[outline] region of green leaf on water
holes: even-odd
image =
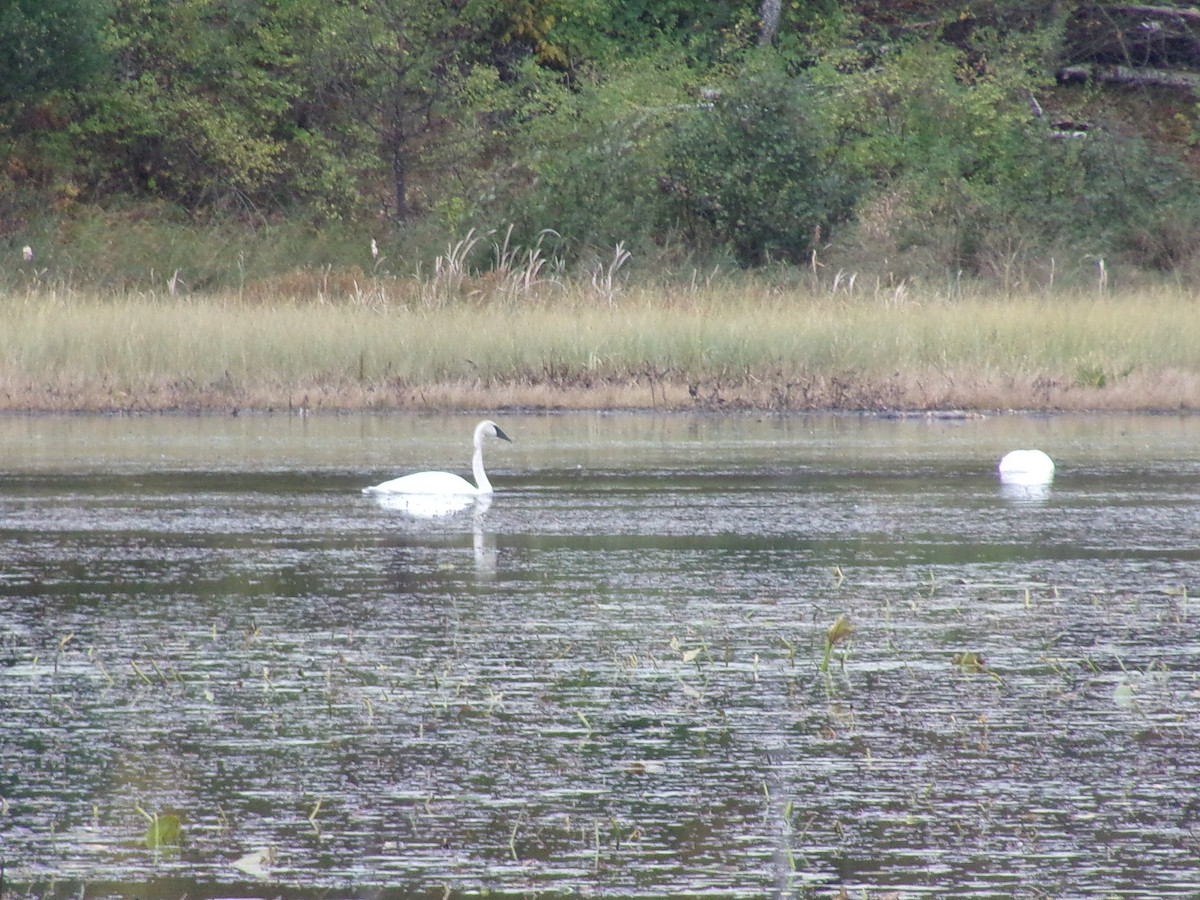
[[[1117,686],[1113,693],[1113,699],[1115,704],[1120,707],[1131,707],[1134,703],[1134,693],[1132,685],[1126,680],[1122,680]]]
[[[154,817],[146,831],[145,838],[145,843],[148,849],[154,850],[179,847],[181,842],[182,827],[181,818],[173,813]]]

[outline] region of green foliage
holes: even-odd
[[[78,128],[92,182],[110,190],[135,191],[172,198],[192,206],[224,203],[255,204],[274,192],[282,192],[288,173],[283,161],[292,137],[289,114],[300,90],[294,75],[303,64],[304,15],[301,4],[250,7],[230,0],[179,0],[168,5],[142,0],[119,0],[106,37],[109,52],[115,57],[119,78],[83,95],[86,112]]]
[[[105,39],[117,63],[117,77],[82,96],[85,113],[78,126],[87,178],[102,193],[131,192],[166,198],[192,208],[231,208],[239,212],[266,212],[306,202],[328,217],[360,209],[366,196],[380,197],[377,185],[389,185],[393,212],[402,217],[409,212],[409,180],[429,154],[429,136],[453,130],[455,93],[465,74],[486,50],[484,36],[494,30],[494,7],[490,0],[475,0],[453,9],[432,0],[372,0],[359,4],[330,5],[314,0],[247,5],[236,0],[179,0],[168,5],[142,0],[119,0]]]
[[[337,112],[336,126],[348,126],[358,140],[370,142],[376,162],[366,172],[368,179],[389,183],[391,197],[383,203],[397,219],[408,219],[423,209],[412,195],[413,181],[455,157],[443,150],[458,127],[465,105],[462,100],[475,68],[491,66],[491,43],[503,29],[503,14],[497,0],[468,0],[460,4],[446,4],[432,0],[368,0],[339,10],[338,26],[330,31],[331,41],[322,47],[318,95]]]
[[[847,217],[851,209],[853,188],[845,170],[836,165],[819,100],[809,80],[787,73],[777,55],[765,51],[731,83],[722,87],[712,102],[696,106],[681,122],[671,141],[668,188],[673,204],[694,240],[729,245],[744,264],[761,263],[771,259],[800,260],[808,256],[815,235]]]
[[[543,0],[537,4],[551,23],[547,36],[573,64],[621,65],[632,58],[644,58],[656,53],[681,54],[692,63],[701,66],[711,65],[731,52],[752,45],[758,7],[758,0],[736,0],[720,3],[698,3],[675,0]]]
[[[97,73],[103,61],[97,38],[103,11],[102,0],[10,0],[4,7],[0,35],[0,111],[11,108],[14,103],[35,101],[53,92],[81,85]]]
[[[1034,76],[1028,52],[1005,53],[997,46],[984,68],[972,64],[973,55],[953,47],[921,44],[902,49],[878,66],[848,76],[827,69],[816,76],[835,92],[834,112],[843,162],[874,184],[874,201],[858,209],[864,239],[893,257],[922,258],[935,269],[1008,277],[1016,264],[1053,256],[1084,257],[1124,253],[1138,264],[1170,269],[1195,253],[1198,184],[1178,163],[1153,152],[1144,141],[1098,127],[1082,137],[1055,131],[1047,118],[1032,116],[1030,98],[1047,86]],[[1039,50],[1033,40],[1018,50]]]
[[[540,64],[576,73],[598,67],[602,69],[658,54],[681,58],[696,69],[708,69],[734,63],[759,42],[762,0],[729,0],[719,3],[697,3],[683,0],[500,0],[504,25],[501,43],[506,46],[522,44],[532,49]],[[841,34],[855,17],[837,0],[792,0],[781,5],[780,43],[797,55],[806,56],[806,48],[829,42],[834,34]]]
[[[1091,129],[1084,139],[1064,139],[1029,111],[1031,95],[1051,110],[1066,92],[1050,78],[1064,35],[1063,14],[1022,0],[1000,0],[968,9],[922,0],[887,9],[822,0],[786,2],[774,48],[759,49],[759,0],[700,5],[679,0],[365,0],[331,4],[321,0],[11,0],[0,36],[0,126],[6,139],[0,179],[0,232],[24,242],[53,232],[56,214],[78,215],[83,203],[190,212],[262,225],[287,214],[303,222],[361,222],[382,212],[402,221],[411,259],[467,231],[514,228],[513,242],[530,247],[548,228],[561,237],[555,257],[609,255],[618,243],[641,259],[648,252],[735,257],[744,266],[845,252],[855,270],[872,257],[895,275],[919,269],[1007,276],[1021,260],[1107,260],[1175,270],[1200,260],[1200,190],[1195,174],[1100,108],[1107,102],[1101,88],[1091,89]],[[1191,133],[1185,112],[1175,130]]]
[[[1018,108],[1013,101],[1018,92],[1028,88],[1028,83],[1014,83],[987,72],[974,71],[963,52],[945,45],[921,43],[898,49],[878,65],[845,74],[827,67],[814,77],[835,95],[832,118],[844,160],[879,183],[917,175],[930,184],[961,177],[971,177],[999,153],[1006,155],[1023,140],[1019,128],[1028,118],[1028,105]]]
[[[181,843],[182,835],[182,822],[179,815],[172,813],[152,816],[144,837],[144,842],[147,849],[154,850],[178,849]]]
[[[980,198],[990,216],[1002,227],[1019,228],[1046,247],[1068,246],[1080,254],[1115,257],[1137,266],[1168,271],[1189,263],[1200,249],[1200,184],[1178,159],[1155,149],[1142,138],[1098,125],[1084,137],[1061,139],[1040,123],[1027,129],[1021,160],[1024,168],[1012,167]]]
[[[542,229],[552,229],[577,248],[609,249],[620,241],[633,250],[648,247],[668,226],[668,212],[659,183],[665,169],[670,128],[695,102],[690,86],[691,73],[686,66],[661,59],[641,60],[610,70],[607,80],[578,84],[576,91],[543,83],[536,98],[540,113],[521,129],[515,165],[508,170],[509,178],[486,209],[492,220],[517,222],[520,242],[529,244]]]

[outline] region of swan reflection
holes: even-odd
[[[414,519],[427,520],[449,517],[476,505],[483,497],[464,494],[458,495],[412,494],[381,494],[372,495],[379,507],[388,511],[402,513]]]
[[[493,501],[492,495],[454,495],[376,494],[371,497],[381,509],[400,514],[415,523],[431,523],[448,520],[471,509],[472,541],[476,572],[484,577],[496,574],[498,555],[495,536],[486,532],[484,526],[487,512]]]
[[[1052,495],[1052,487],[1050,483],[1041,482],[1024,484],[1015,482],[1003,482],[1000,486],[1000,494],[1002,498],[1016,505],[1044,505]]]
[[[490,578],[496,574],[498,561],[498,551],[494,534],[488,533],[483,529],[481,517],[476,514],[473,538],[474,561],[477,575]]]

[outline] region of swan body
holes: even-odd
[[[1027,486],[1048,484],[1054,479],[1055,465],[1050,456],[1040,450],[1032,449],[1010,451],[1001,459],[998,469],[1001,483]]]
[[[472,466],[475,484],[453,473],[438,471],[419,472],[400,477],[363,489],[363,494],[382,495],[423,495],[438,496],[489,495],[493,493],[493,488],[484,469],[482,457],[482,443],[487,436],[507,441],[512,441],[493,421],[485,420],[477,425],[474,432]]]

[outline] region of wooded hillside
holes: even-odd
[[[474,229],[508,234],[512,247],[538,247],[569,262],[621,248],[683,270],[704,263],[854,265],[891,273],[1009,278],[1016,268],[1082,269],[1102,258],[1148,269],[1190,271],[1200,258],[1200,183],[1192,153],[1197,141],[1195,88],[1200,75],[1200,11],[1188,5],[1099,2],[927,2],[731,0],[713,5],[657,0],[14,0],[0,25],[0,234],[15,254],[25,243],[62,243],[91,215],[146,217],[177,224],[222,222],[257,228],[288,220],[326,229],[367,222],[386,248],[411,257]]]

